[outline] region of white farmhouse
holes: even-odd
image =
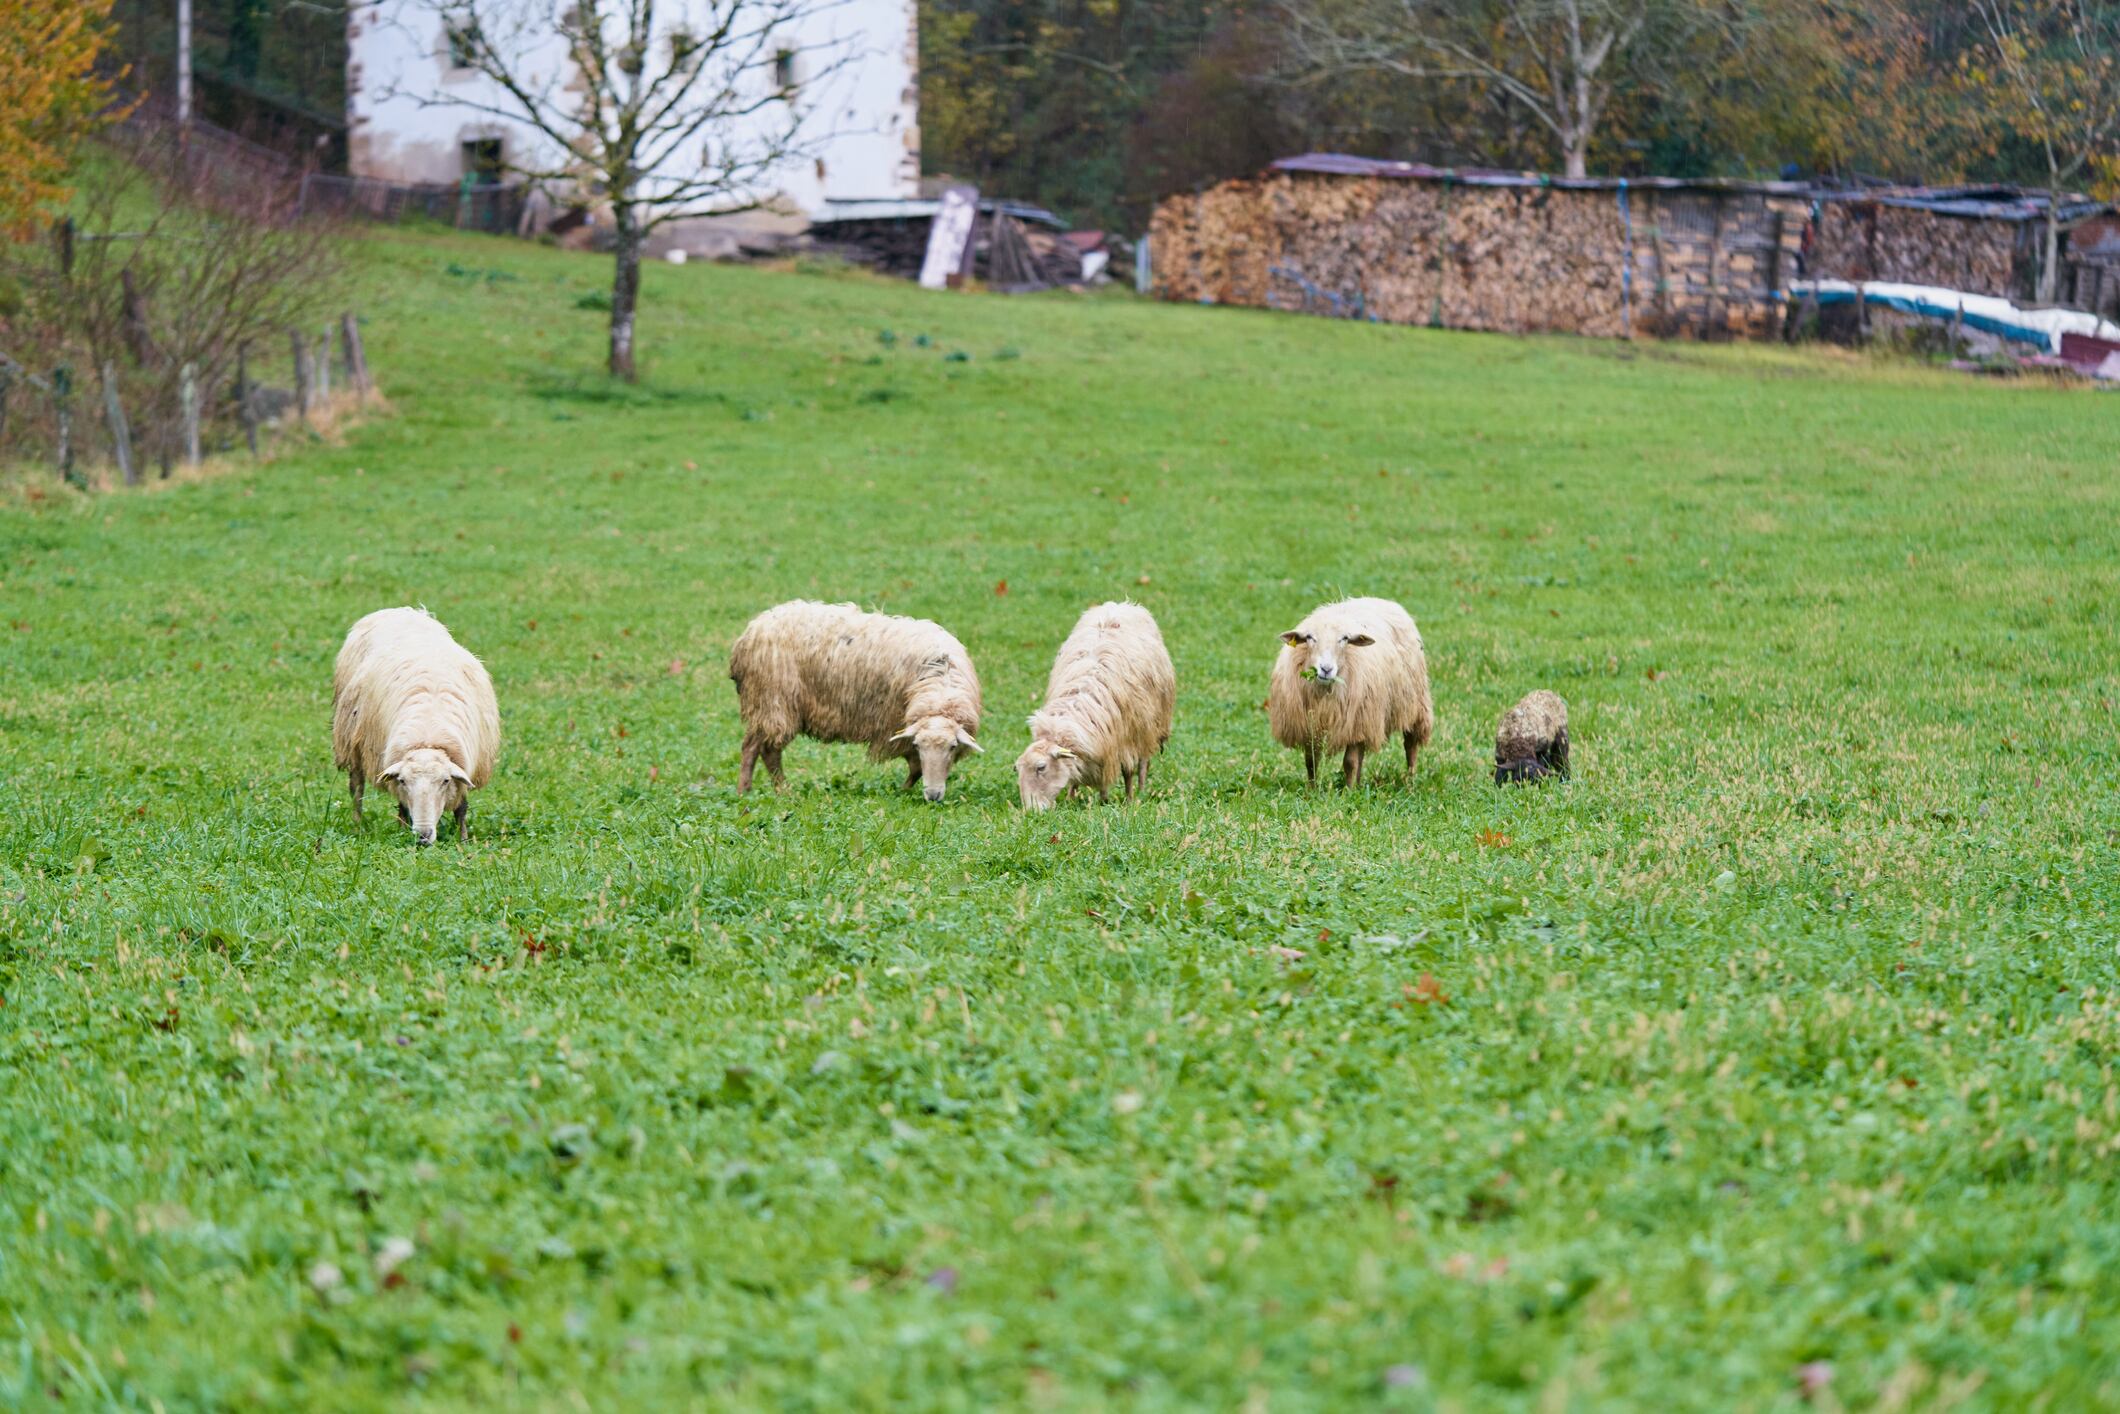
[[[914,197],[919,184],[916,0],[825,0],[772,34],[757,63],[735,80],[766,95],[785,93],[806,109],[800,155],[775,165],[752,196],[772,198],[770,207],[784,222],[825,218],[837,203]],[[353,0],[348,20],[348,164],[351,175],[405,184],[493,180],[510,171],[547,170],[564,164],[552,141],[529,124],[507,116],[511,99],[494,81],[459,62],[460,47],[433,0]],[[536,75],[558,93],[581,90],[556,30],[532,22],[487,42],[520,45],[520,71]],[[775,98],[748,120],[760,136],[786,123],[786,112]],[[674,20],[708,0],[665,0]],[[704,141],[744,142],[746,133],[703,134]],[[557,14],[557,5],[523,6],[523,14]],[[694,157],[688,147],[673,162]]]

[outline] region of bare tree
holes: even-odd
[[[0,312],[0,348],[39,368],[111,369],[140,450],[168,467],[187,446],[187,404],[198,397],[210,422],[217,412],[225,435],[246,411],[235,404],[235,372],[246,344],[283,346],[288,326],[314,326],[345,286],[338,228],[315,215],[296,218],[297,181],[249,170],[239,173],[196,146],[186,147],[177,128],[136,123],[115,129],[101,161],[83,165],[71,210],[45,241],[0,244],[0,285],[13,296]],[[16,421],[7,436],[35,441],[56,429]]]
[[[1380,72],[1420,81],[1471,81],[1493,91],[1548,132],[1568,177],[1586,176],[1589,147],[1606,115],[1617,81],[1688,28],[1709,21],[1712,7],[1691,5],[1685,0],[1280,0],[1288,34],[1285,75],[1301,86],[1329,83],[1351,73]]]
[[[2047,193],[2042,262],[2035,293],[2039,303],[2051,303],[2057,295],[2061,209],[2067,184],[2092,171],[2106,176],[2119,161],[2113,149],[2120,140],[2120,4],[2112,0],[1974,0],[1973,6],[1987,35],[1985,63],[1967,62],[1961,78],[1982,98],[2002,132],[2036,149],[2044,163]]]
[[[615,243],[608,368],[618,378],[635,378],[635,324],[643,243],[654,229],[674,220],[757,209],[773,200],[788,165],[813,157],[828,134],[814,118],[815,96],[855,57],[843,41],[811,38],[816,20],[843,0],[512,0],[403,0],[399,23],[416,14],[439,20],[453,59],[490,83],[439,91],[391,88],[423,105],[466,108],[525,125],[544,140],[508,159],[507,167],[541,185],[598,197],[609,207]]]

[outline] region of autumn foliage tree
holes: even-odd
[[[111,0],[5,0],[0,5],[0,229],[19,235],[34,224],[39,212],[66,196],[65,179],[76,143],[95,127],[110,98],[107,84],[98,77],[95,66],[108,41]]]
[[[1986,42],[1965,56],[1961,71],[1966,86],[1983,100],[2001,134],[2030,148],[2039,162],[2048,196],[2037,297],[2043,302],[2055,299],[2059,261],[2059,207],[2063,192],[2082,177],[2109,178],[2116,165],[2116,148],[2120,146],[2120,4],[2110,0],[1974,0]]]

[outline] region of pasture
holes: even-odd
[[[2120,698],[2120,404],[1820,351],[1515,340],[1083,297],[953,297],[826,271],[649,270],[637,390],[598,374],[605,262],[488,239],[395,233],[364,237],[357,260],[370,355],[395,413],[256,470],[96,500],[9,481],[0,530],[0,1402],[139,1407],[1490,1408],[2109,1405],[2120,1399],[2120,1022],[2115,698]],[[738,797],[728,642],[757,609],[799,595],[936,618],[964,640],[985,679],[987,724],[937,807],[850,747],[790,746],[788,791]],[[330,660],[356,616],[425,603],[492,669],[506,740],[466,843],[416,850],[384,804],[357,831],[328,749]],[[1388,750],[1357,791],[1309,790],[1261,711],[1277,634],[1327,598],[1399,598],[1426,636],[1439,728],[1410,789]],[[1140,804],[1019,813],[1011,767],[1055,648],[1086,604],[1123,595],[1156,613],[1178,669],[1177,729]],[[1569,700],[1574,781],[1506,792],[1491,785],[1495,718],[1534,686]]]

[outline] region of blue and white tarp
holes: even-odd
[[[1792,281],[1786,297],[1793,303],[1813,297],[1820,306],[1857,302],[1941,321],[1959,321],[1966,327],[1986,332],[2012,342],[2033,345],[2049,353],[2059,354],[2063,333],[2120,341],[2120,326],[2085,312],[2051,308],[2025,309],[2004,298],[1962,292],[1946,288],[1888,282],[1856,283],[1838,280]]]

